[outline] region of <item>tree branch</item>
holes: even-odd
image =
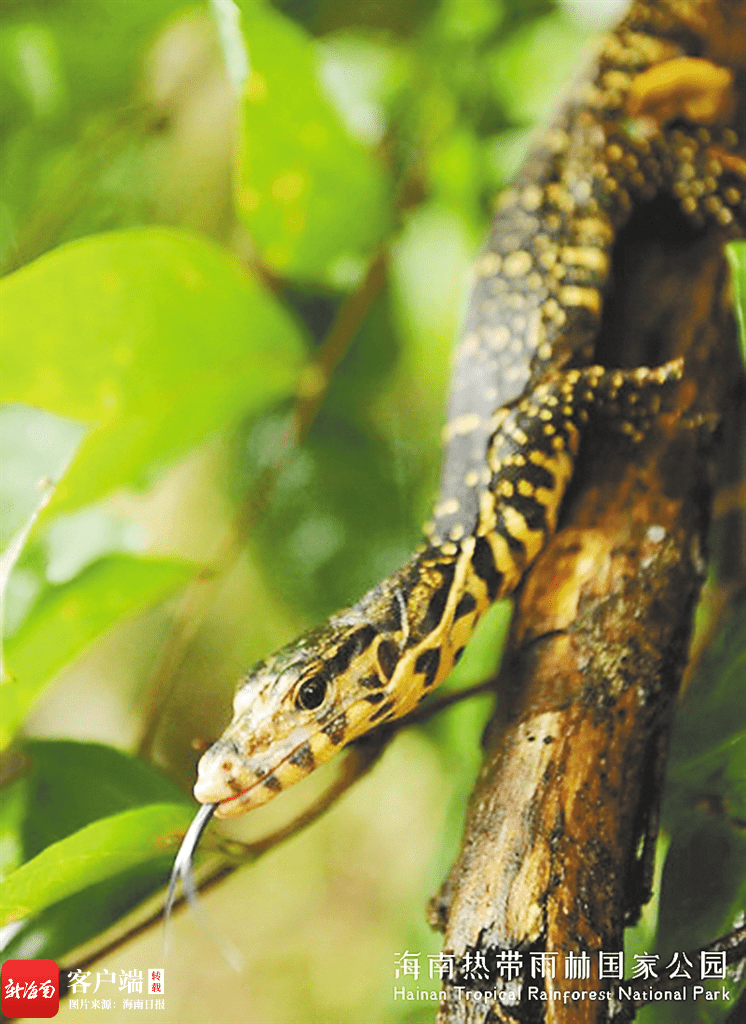
[[[693,614],[703,577],[714,422],[731,405],[738,368],[721,237],[678,230],[663,237],[646,226],[673,213],[663,201],[642,211],[619,242],[616,260],[618,291],[609,306],[599,346],[600,362],[631,365],[684,355],[687,364],[676,405],[636,448],[607,432],[595,434],[583,450],[561,529],[539,559],[522,589],[500,680],[500,708],[485,734],[485,762],[470,803],[460,855],[431,910],[431,923],[445,931],[445,950],[458,958],[481,951],[490,965],[500,950],[590,953],[621,950],[624,925],[634,922],[649,895],[660,798],[672,716],[687,655]],[[441,1023],[498,1021],[600,1022],[608,1019],[609,1002],[592,1000],[567,1004],[551,996],[563,981],[549,978],[542,982],[550,1001],[532,1005],[524,992],[518,1005],[452,998],[441,1005]],[[449,984],[482,989],[505,986],[493,970],[479,983],[460,974]],[[598,975],[572,985],[599,990]]]

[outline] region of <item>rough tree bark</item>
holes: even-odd
[[[614,1000],[589,996],[614,985],[612,979],[599,981],[596,952],[622,950],[624,926],[634,921],[649,896],[661,792],[671,723],[688,651],[693,613],[704,576],[713,458],[717,454],[719,418],[732,410],[739,367],[722,235],[718,230],[693,231],[670,199],[658,198],[637,212],[616,245],[612,290],[597,348],[598,360],[609,365],[655,364],[680,355],[685,357],[685,377],[673,400],[665,400],[659,422],[638,446],[610,430],[596,431],[585,443],[560,529],[534,567],[519,596],[510,642],[498,683],[499,707],[485,734],[485,760],[469,805],[460,854],[431,909],[431,923],[445,932],[444,949],[462,963],[485,953],[486,972],[461,972],[445,986],[450,998],[440,1007],[440,1024],[484,1024],[493,1021],[594,1024],[611,1019]],[[511,982],[495,972],[495,957],[508,950],[522,951],[524,971]],[[591,978],[567,982],[563,972],[565,954],[591,954]],[[530,977],[530,953],[555,954],[555,978]],[[569,985],[587,994],[567,1003],[551,997]],[[731,54],[742,69],[746,56],[742,50]],[[473,995],[498,991],[498,998]]]

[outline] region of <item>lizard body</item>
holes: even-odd
[[[229,818],[266,802],[332,756],[341,747],[385,721],[405,715],[448,674],[489,603],[514,591],[556,526],[584,425],[596,412],[614,417],[630,435],[637,436],[660,406],[660,387],[680,376],[680,362],[654,369],[606,370],[592,364],[618,234],[636,207],[665,192],[695,226],[714,224],[733,237],[743,234],[746,217],[746,163],[736,130],[734,75],[723,55],[708,53],[694,7],[671,0],[641,0],[603,43],[591,73],[582,78],[554,123],[541,135],[512,186],[499,197],[491,236],[477,261],[475,283],[458,347],[444,438],[445,447],[440,496],[425,530],[425,546],[354,605],[258,664],[237,686],[232,723],[201,759],[195,797]]]

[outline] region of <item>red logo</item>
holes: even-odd
[[[55,960],[43,959],[35,960],[7,960],[2,964],[1,975],[1,1008],[4,1015],[10,1018],[50,1018],[57,1015],[59,1007],[59,969]]]

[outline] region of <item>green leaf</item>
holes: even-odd
[[[0,925],[32,915],[83,889],[177,849],[180,841],[193,816],[193,810],[188,804],[151,804],[96,821],[64,839],[48,847],[5,879],[0,900]]]
[[[4,959],[60,959],[71,950],[101,933],[147,898],[152,895],[167,882],[173,861],[172,854],[153,860],[84,889],[50,906],[25,921],[2,950]]]
[[[733,928],[736,918],[746,904],[746,882],[742,867],[746,860],[746,838],[726,820],[701,810],[692,814],[681,824],[672,840],[663,873],[659,917],[658,950],[669,957],[673,951],[702,947]]]
[[[666,826],[673,834],[677,820],[696,807],[705,803],[712,807],[720,807],[723,813],[734,819],[746,818],[746,707],[743,700],[743,680],[746,676],[746,603],[741,602],[734,610],[716,639],[708,649],[677,714],[669,755],[667,790],[663,810]]]
[[[193,814],[194,805],[190,798],[150,765],[138,758],[102,744],[52,740],[34,740],[25,742],[20,753],[28,760],[28,772],[3,790],[0,806],[0,853],[6,857],[5,872],[38,855],[43,849],[81,830],[93,822],[141,806],[156,803],[181,803]],[[4,958],[47,957],[58,959],[68,951],[98,934],[166,883],[174,857],[167,853],[77,892],[28,919],[3,950]]]
[[[742,824],[746,808],[746,710],[743,700],[743,681],[746,665],[746,603],[734,607],[715,641],[707,649],[699,669],[684,698],[674,724],[661,822],[672,838],[661,879],[656,948],[665,967],[673,952],[700,948],[733,928],[746,903],[746,843]],[[641,1014],[641,1020],[664,1024],[701,1024],[723,1019],[722,1003],[701,999],[694,1003],[659,1008]],[[731,1007],[745,984],[729,975],[725,982],[718,980],[716,990],[723,985],[731,992]]]
[[[131,615],[166,596],[189,579],[194,570],[190,565],[164,560],[147,560],[124,556],[113,556],[94,563],[71,581],[46,590],[18,631],[5,643],[6,666],[13,678],[2,684],[3,715],[0,724],[0,748],[6,746],[30,707],[48,682],[57,672],[85,649],[91,641],[122,618]]]
[[[27,800],[21,833],[24,858],[28,860],[45,848],[99,819],[147,804],[182,801],[194,809],[191,798],[143,760],[103,744],[62,740],[33,740],[24,742],[22,749],[31,764],[26,780]]]
[[[668,852],[662,880],[656,950],[660,955],[660,976],[664,976],[674,953],[700,948],[733,928],[746,903],[746,886],[742,866],[746,861],[746,838],[723,819],[700,810],[691,815],[681,824]],[[703,995],[686,1003],[656,1004],[640,1014],[641,1024],[710,1024],[730,1018],[728,1007],[733,1007],[746,986],[744,972],[730,969],[726,978],[705,982],[705,986],[719,993],[709,1001]],[[728,1002],[722,999],[721,988],[731,993]]]
[[[91,502],[118,486],[137,482],[218,430],[248,414],[255,414],[294,391],[304,349],[293,320],[223,251],[186,233],[161,229],[139,229],[83,239],[56,250],[0,282],[5,367],[0,388],[0,399],[36,405],[94,426],[82,444],[48,508],[58,511]]]
[[[730,263],[734,295],[734,307],[739,330],[741,356],[746,366],[746,241],[735,241],[726,246],[726,254]]]
[[[379,165],[365,148],[349,136],[341,120],[319,89],[317,71],[319,59],[313,43],[296,24],[256,0],[244,0],[242,5],[244,29],[252,67],[242,110],[242,144],[238,198],[239,208],[264,261],[284,275],[308,279],[343,280],[352,265],[362,268],[372,248],[387,231],[390,217],[388,199],[389,186]]]

